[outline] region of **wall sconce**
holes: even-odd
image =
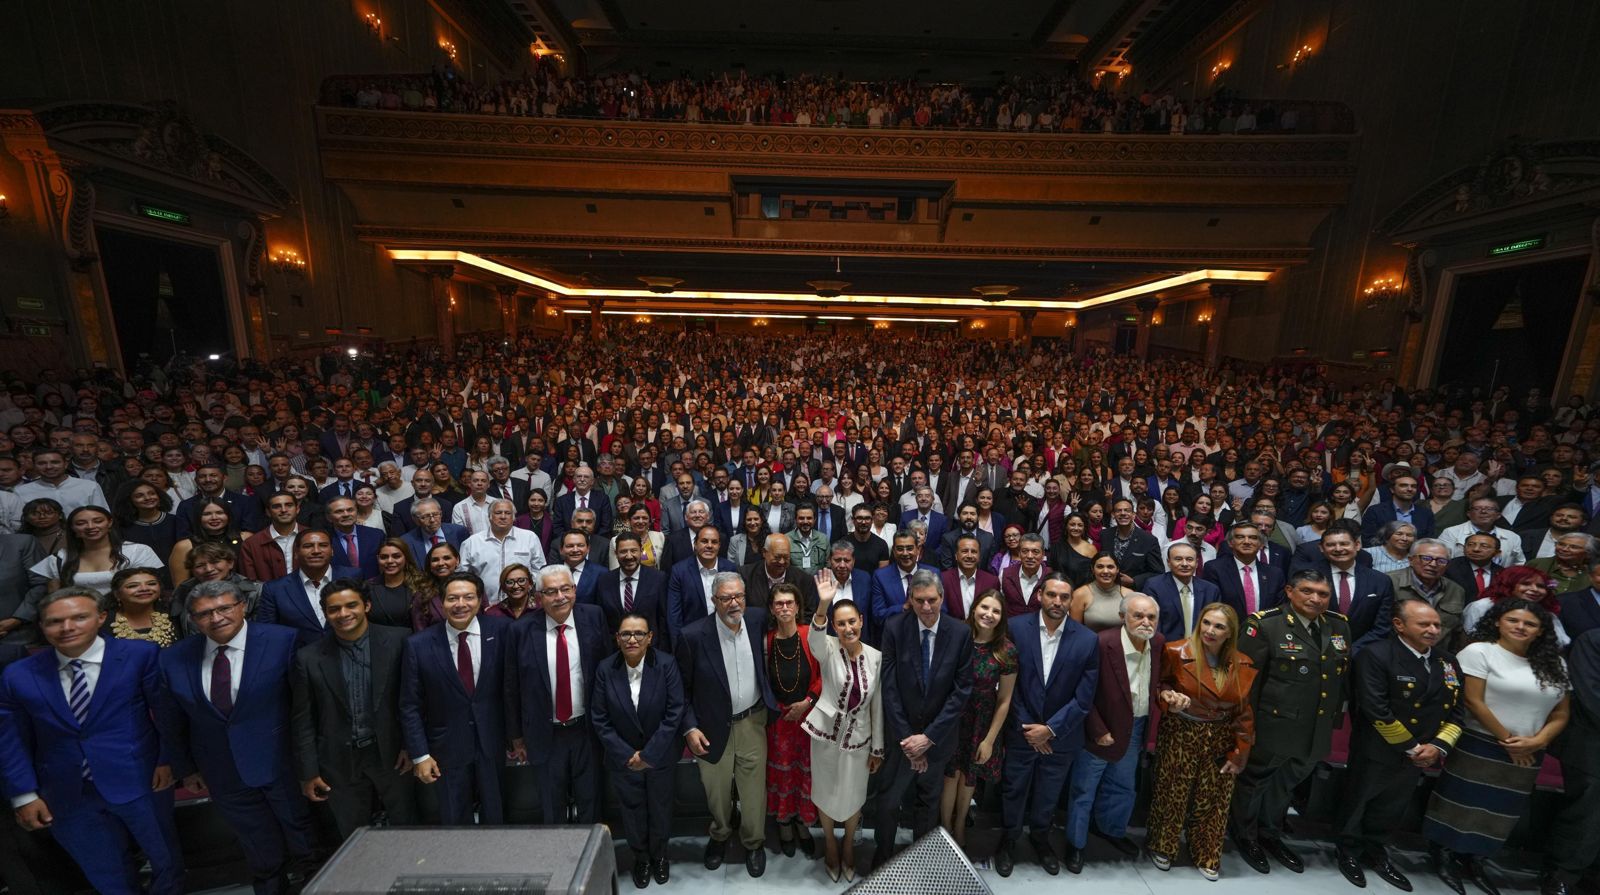
[[[449,299],[449,306],[451,310],[456,309],[458,304],[456,297],[452,294]]]
[[[874,322],[874,330],[886,330],[890,328],[890,321],[879,320]]]
[[[1157,326],[1162,325],[1164,318],[1162,311],[1157,311],[1152,314],[1151,324]]]
[[[1213,79],[1217,77],[1231,68],[1231,62],[1225,61],[1219,61],[1211,69],[1210,74]]]
[[[972,320],[969,325],[969,328],[973,330],[979,330],[985,328],[986,322],[982,320]]]
[[[1379,310],[1389,305],[1397,303],[1403,295],[1403,284],[1400,278],[1393,276],[1376,277],[1369,286],[1363,290],[1364,302],[1367,310]]]
[[[1313,53],[1313,48],[1309,45],[1305,45],[1295,50],[1290,59],[1284,67],[1292,69],[1302,63],[1309,60]]]
[[[363,17],[365,24],[373,36],[381,39],[382,33],[382,24],[381,19],[375,12],[368,12]]]
[[[9,213],[8,200],[6,194],[0,194],[0,220],[3,220],[9,217]]]
[[[1064,327],[1069,328],[1075,328],[1078,322],[1076,313],[1070,312],[1066,315]]]
[[[1201,325],[1209,325],[1212,319],[1212,311],[1206,310],[1198,313],[1196,317],[1196,322]]]
[[[652,322],[652,317],[647,314],[641,314],[634,317],[634,322],[638,324],[648,324]]]
[[[561,312],[559,308],[553,305],[547,305],[546,310],[546,315],[552,317],[559,317]]]
[[[439,47],[450,59],[453,63],[458,61],[458,50],[455,44],[450,40],[441,38],[439,42]]]
[[[768,326],[770,322],[767,318],[762,317],[760,318],[756,318],[752,321],[752,325],[756,327],[764,327]]]
[[[302,276],[307,266],[306,260],[295,250],[287,248],[278,248],[272,254],[270,263],[273,270],[283,275]]]

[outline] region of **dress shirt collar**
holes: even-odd
[[[478,617],[474,616],[464,630],[471,637],[479,637],[481,634],[481,630]],[[453,647],[456,641],[456,635],[461,632],[454,628],[447,620],[443,626],[445,630],[447,641]]]
[[[106,650],[106,642],[104,638],[97,636],[89,647],[76,659],[87,665],[94,664],[102,664]],[[56,650],[55,654],[58,662],[58,670],[67,668],[74,657],[69,657]]]
[[[553,632],[561,625],[565,625],[571,630],[575,630],[575,613],[570,613],[564,620],[558,621],[551,615],[546,614],[545,619],[545,630],[548,632]]]
[[[920,617],[918,617],[918,624],[920,631],[923,631],[933,633],[936,638],[939,625],[939,619],[936,618],[933,625],[929,626],[922,623]]]
[[[239,629],[232,639],[224,643],[207,638],[207,652],[214,652],[216,647],[225,645],[238,651],[243,652],[247,643],[248,621],[242,622]]]
[[[1425,652],[1418,653],[1404,638],[1396,637],[1397,640],[1414,656],[1425,663],[1431,658],[1431,649]]]

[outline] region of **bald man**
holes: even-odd
[[[802,617],[808,617],[816,608],[818,595],[813,575],[795,568],[792,561],[792,541],[788,535],[775,533],[768,536],[763,545],[762,559],[741,568],[740,573],[746,584],[747,606],[764,609],[769,607],[771,588],[780,583],[789,583],[799,588],[804,601]]]

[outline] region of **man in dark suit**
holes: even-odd
[[[1241,620],[1259,610],[1275,605],[1281,598],[1285,577],[1273,565],[1258,561],[1258,554],[1265,539],[1259,527],[1248,521],[1235,522],[1229,531],[1226,551],[1220,551],[1217,558],[1204,564],[1199,577],[1219,587],[1221,601],[1232,607]]]
[[[1118,498],[1113,502],[1111,515],[1113,524],[1102,531],[1100,538],[1100,549],[1116,558],[1120,572],[1120,582],[1123,587],[1142,589],[1144,582],[1152,576],[1161,574],[1164,570],[1159,542],[1149,533],[1134,525],[1134,505],[1132,499]]]
[[[1315,569],[1329,581],[1332,595],[1330,609],[1346,617],[1356,642],[1376,626],[1386,626],[1392,615],[1392,604],[1395,596],[1392,581],[1386,575],[1361,566],[1355,560],[1359,552],[1358,525],[1352,520],[1336,520],[1328,526],[1321,540],[1323,560],[1304,567]]]
[[[765,870],[766,771],[766,719],[778,707],[766,676],[765,647],[766,611],[745,608],[744,582],[736,572],[717,572],[711,584],[716,613],[689,623],[675,640],[675,653],[684,683],[687,703],[683,723],[686,745],[697,758],[711,820],[704,865],[711,871],[722,866],[728,840],[737,832],[746,852],[747,873],[759,878]],[[737,789],[741,824],[736,832],[732,825],[733,793]],[[731,648],[725,653],[723,641],[731,641]],[[709,525],[701,533],[715,530]]]
[[[599,581],[596,593],[598,604],[605,615],[608,632],[616,633],[624,615],[639,614],[650,622],[651,642],[662,644],[661,649],[668,649],[666,575],[661,569],[642,566],[642,546],[637,535],[624,531],[613,539],[613,548],[618,561],[618,568],[605,573]]]
[[[1047,839],[1055,807],[1068,780],[1070,769],[1084,743],[1084,724],[1093,705],[1099,674],[1099,641],[1089,629],[1069,619],[1067,609],[1073,587],[1064,574],[1054,573],[1041,585],[1040,610],[1008,619],[1010,639],[1016,645],[1020,667],[1007,724],[1003,776],[1003,833],[992,862],[998,875],[1009,878],[1014,866],[1013,849],[1026,821],[1030,829],[1029,837],[1043,869],[1052,876],[1059,872],[1059,860]]]
[[[331,565],[333,550],[331,537],[326,531],[305,528],[295,539],[293,549],[296,560],[296,571],[263,584],[256,608],[255,620],[267,624],[284,626],[297,631],[298,646],[305,646],[321,638],[327,626],[321,608],[321,588],[332,580],[340,578],[363,578],[359,569]]]
[[[257,894],[288,892],[290,866],[311,856],[308,814],[294,773],[288,732],[292,704],[289,682],[297,641],[294,630],[259,621],[246,623],[244,599],[226,579],[201,584],[188,595],[187,612],[201,632],[160,653],[161,680],[169,697],[157,706],[157,716],[174,772],[188,791],[209,795],[244,852]]]
[[[333,461],[334,480],[319,490],[320,502],[325,506],[338,497],[353,497],[357,485],[362,482],[356,478],[356,469],[354,463],[349,458],[340,458]]]
[[[765,610],[769,608],[771,588],[780,583],[790,583],[800,590],[804,603],[800,608],[803,617],[809,617],[816,609],[818,597],[814,576],[795,568],[791,562],[791,542],[789,536],[775,533],[767,536],[763,546],[763,560],[741,567],[740,573],[746,584],[746,605]]]
[[[158,668],[158,649],[149,643],[98,636],[106,617],[98,591],[68,586],[43,597],[38,605],[44,635],[52,649],[10,663],[0,675],[0,778],[21,828],[32,831],[48,828],[98,892],[140,892],[137,854],[142,851],[152,866],[151,893],[174,895],[183,891],[184,866],[173,819],[172,768],[166,762],[150,712],[164,701]]]
[[[1305,541],[1297,545],[1289,556],[1289,571],[1293,572],[1317,563],[1322,557],[1322,553],[1320,539]],[[1371,555],[1364,550],[1359,550],[1356,556],[1356,562],[1363,567],[1368,568],[1372,567]],[[1357,522],[1355,531],[1358,535],[1358,544],[1360,528]]]
[[[579,509],[592,509],[596,515],[596,531],[609,533],[613,528],[613,508],[611,499],[603,492],[594,489],[594,473],[589,467],[581,466],[573,473],[574,489],[557,497],[553,505],[554,525],[558,534],[572,528],[573,514]]]
[[[322,433],[318,440],[323,455],[331,461],[346,457],[348,450],[352,447],[351,442],[355,440],[350,418],[344,413],[334,415],[330,430]]]
[[[955,567],[955,550],[958,539],[971,536],[978,541],[980,552],[979,563],[984,566],[992,554],[994,535],[977,527],[978,509],[975,504],[964,504],[957,510],[956,517],[958,525],[954,528],[945,532],[939,543],[937,555],[937,566],[945,571]]]
[[[590,716],[603,753],[611,789],[621,809],[623,833],[634,855],[633,875],[636,888],[646,887],[650,878],[663,885],[670,880],[670,866],[665,851],[671,830],[675,769],[683,747],[679,734],[686,698],[677,662],[669,652],[652,648],[655,631],[651,618],[629,611],[621,617],[615,636],[617,654],[600,661],[596,669]]]
[[[897,527],[906,530],[913,521],[923,521],[927,526],[927,537],[925,542],[936,550],[948,528],[948,519],[944,513],[934,511],[932,507],[933,491],[924,484],[915,490],[916,508],[901,514]]]
[[[371,821],[375,808],[380,805],[390,824],[402,826],[416,822],[415,783],[400,730],[399,707],[401,657],[407,635],[401,628],[370,624],[371,594],[363,581],[345,578],[332,581],[322,589],[322,607],[332,635],[298,650],[290,679],[293,711],[291,715],[293,754],[302,792],[309,801],[327,803],[343,839]]]
[[[873,572],[870,599],[870,611],[867,621],[868,643],[876,643],[880,641],[885,625],[890,618],[904,610],[910,577],[919,569],[937,574],[938,568],[917,561],[917,545],[910,531],[900,530],[895,533],[891,547],[893,563]]]
[[[587,706],[597,663],[612,651],[613,642],[600,607],[576,603],[577,588],[569,568],[555,565],[539,572],[538,584],[542,607],[524,617],[511,629],[507,662],[506,717],[517,758],[538,762],[543,824],[597,823],[600,803],[598,755]]]
[[[714,525],[703,525],[695,535],[695,555],[674,564],[668,575],[667,590],[669,640],[676,651],[679,636],[685,626],[714,613],[711,584],[715,575],[721,572],[739,572],[739,566],[719,556],[722,540],[721,534]]]
[[[333,547],[332,562],[337,566],[360,569],[360,580],[368,580],[378,576],[377,554],[385,537],[384,533],[373,527],[357,523],[357,508],[353,498],[338,497],[329,502],[326,508],[332,527],[331,535]]]
[[[1221,601],[1221,593],[1216,584],[1196,575],[1199,559],[1198,551],[1187,540],[1173,541],[1167,548],[1167,573],[1150,578],[1145,583],[1144,591],[1157,601],[1159,608],[1159,633],[1164,640],[1171,641],[1182,640],[1191,634],[1203,608],[1212,603]]]
[[[1575,640],[1587,631],[1600,627],[1600,587],[1592,586],[1591,588],[1564,593],[1559,596],[1561,611],[1560,617],[1564,629],[1569,637]],[[1600,558],[1590,561],[1589,568],[1592,581],[1600,582],[1595,576],[1600,575]]]
[[[479,821],[489,826],[504,823],[500,780],[509,742],[505,711],[507,653],[511,621],[491,615],[479,615],[483,600],[483,582],[470,572],[456,572],[444,581],[442,599],[445,623],[409,636],[402,652],[400,718],[406,748],[413,761],[413,774],[426,785],[438,785],[439,822],[444,825],[472,824],[475,804]]]
[[[1548,527],[1554,509],[1563,502],[1561,495],[1546,495],[1543,479],[1534,471],[1517,477],[1514,494],[1494,497],[1501,508],[1501,523],[1504,527],[1518,532]],[[1527,557],[1534,558],[1530,552]]]
[[[416,506],[427,500],[434,500],[440,507],[440,522],[448,522],[456,501],[446,495],[433,494],[434,476],[427,468],[420,468],[412,476],[413,496],[395,503],[393,514],[407,532],[418,526],[416,515]]]
[[[694,555],[693,543],[694,537],[699,528],[711,522],[707,502],[702,500],[694,500],[689,503],[684,512],[686,525],[667,534],[662,550],[661,568],[668,571],[679,562]],[[726,543],[733,533],[723,529],[719,523],[717,527],[723,532],[722,543]],[[664,630],[655,632],[664,634]]]
[[[822,533],[828,544],[847,536],[849,527],[848,515],[842,507],[833,503],[834,489],[826,484],[814,488],[817,510],[816,530]]]
[[[1473,533],[1463,541],[1462,555],[1451,559],[1445,568],[1444,577],[1460,585],[1469,602],[1479,597],[1493,582],[1504,567],[1497,561],[1501,546],[1497,536],[1484,533]],[[1525,553],[1526,556],[1533,557],[1533,553]]]
[[[599,583],[607,571],[600,563],[593,561],[588,533],[580,530],[571,530],[564,533],[558,541],[560,561],[566,564],[577,589],[577,602],[587,605],[597,605],[596,595]]]
[[[186,538],[197,523],[195,514],[201,501],[207,499],[217,500],[227,505],[232,512],[236,526],[242,532],[259,532],[263,526],[259,502],[253,498],[226,490],[224,472],[221,467],[213,464],[205,464],[196,469],[194,476],[197,493],[180,503],[174,512],[179,539]]]
[[[913,840],[921,837],[938,825],[939,800],[944,783],[944,770],[957,746],[959,721],[972,688],[972,640],[970,628],[942,614],[944,597],[937,573],[920,570],[911,575],[908,598],[912,612],[899,614],[887,621],[881,641],[883,719],[886,737],[874,832],[877,847],[873,858],[874,871],[893,855],[900,807],[912,785]]]
[[[1392,479],[1389,499],[1375,500],[1363,514],[1362,527],[1362,542],[1364,546],[1378,546],[1380,530],[1388,523],[1400,519],[1411,522],[1417,530],[1417,539],[1433,537],[1435,533],[1433,514],[1425,501],[1417,501],[1419,491],[1417,478],[1411,472],[1400,472]]]
[[[488,494],[491,499],[502,499],[511,500],[519,513],[526,510],[528,493],[530,488],[529,480],[511,477],[511,461],[507,458],[498,454],[490,458],[487,464],[490,480]]]
[[[412,516],[412,526],[402,537],[418,567],[425,570],[427,553],[437,544],[444,543],[459,551],[461,545],[468,535],[466,527],[445,521],[446,508],[435,498],[425,498],[414,503],[410,509]]]
[[[1098,682],[1093,705],[1085,724],[1084,751],[1071,766],[1064,866],[1074,874],[1081,872],[1092,816],[1094,830],[1126,857],[1137,857],[1140,848],[1125,834],[1135,803],[1135,780],[1158,687],[1164,638],[1158,633],[1160,608],[1154,598],[1141,594],[1127,597],[1122,608],[1123,624],[1098,633]]]
[[[847,539],[834,541],[830,546],[827,565],[828,569],[834,576],[835,600],[849,599],[860,607],[870,602],[872,578],[868,573],[856,567],[853,544]]]
[[[27,598],[31,585],[28,571],[46,557],[34,536],[25,534],[0,534],[0,642],[26,645],[33,641],[36,631],[37,607],[28,602]]]
[[[1516,533],[1520,539],[1523,555],[1527,560],[1554,556],[1557,542],[1564,536],[1584,531],[1589,521],[1579,503],[1567,503],[1556,507],[1550,512],[1543,526],[1532,528],[1517,528]]]
[[[977,597],[991,590],[1000,590],[1000,582],[998,578],[981,567],[982,550],[979,538],[973,533],[960,533],[953,546],[953,567],[940,573],[941,586],[945,595],[945,613],[958,620],[965,621]]]

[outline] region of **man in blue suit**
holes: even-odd
[[[596,514],[596,532],[610,532],[613,527],[613,508],[611,499],[604,492],[594,489],[594,472],[587,466],[579,466],[573,474],[574,489],[556,498],[552,508],[556,533],[561,533],[573,528],[572,516],[579,509],[592,509]]]
[[[287,891],[291,864],[311,857],[308,813],[292,767],[289,737],[291,709],[290,678],[297,641],[294,631],[271,624],[246,622],[244,600],[230,581],[218,580],[196,586],[187,599],[189,617],[201,632],[160,653],[161,680],[171,697],[158,706],[158,717],[175,772],[188,790],[209,794],[243,850],[258,894]]]
[[[694,546],[695,555],[676,563],[668,574],[667,591],[669,641],[675,649],[681,632],[687,625],[713,614],[711,584],[715,575],[722,572],[739,572],[739,567],[734,563],[720,557],[722,535],[715,525],[706,524],[695,533]]]
[[[922,521],[927,525],[926,552],[932,555],[941,543],[944,535],[948,528],[948,518],[944,513],[936,512],[932,509],[934,496],[932,489],[924,485],[915,490],[916,508],[903,513],[897,526],[899,530],[907,530],[911,521]]]
[[[660,644],[659,649],[668,649],[670,641],[667,632],[666,574],[660,570],[642,565],[642,548],[639,538],[631,532],[623,532],[614,537],[613,548],[619,567],[601,576],[596,593],[598,604],[605,616],[608,632],[618,631],[623,615],[638,614],[649,620],[652,643]]]
[[[306,646],[320,639],[326,629],[326,620],[321,606],[320,595],[322,587],[337,578],[363,578],[361,571],[352,568],[332,565],[333,551],[332,539],[328,532],[315,529],[302,529],[296,536],[293,547],[297,559],[295,571],[263,584],[256,608],[255,620],[270,625],[279,625],[296,630],[297,646]]]
[[[440,524],[451,517],[455,501],[448,497],[433,494],[434,475],[426,468],[419,468],[412,475],[413,496],[403,499],[395,504],[393,512],[403,529],[408,532],[420,525],[416,515],[417,508],[426,501],[431,500],[438,504]],[[433,528],[439,527],[437,522]]]
[[[1400,520],[1409,522],[1417,528],[1417,539],[1434,537],[1435,531],[1433,514],[1426,501],[1417,501],[1419,491],[1418,480],[1408,467],[1401,467],[1402,471],[1392,477],[1389,499],[1374,501],[1363,514],[1362,525],[1362,542],[1364,546],[1378,546],[1380,530],[1389,522]]]
[[[511,621],[492,615],[480,615],[484,594],[482,581],[470,572],[456,572],[445,580],[442,597],[445,622],[409,637],[403,650],[400,705],[402,733],[418,779],[428,785],[438,784],[439,821],[444,825],[472,824],[475,804],[480,823],[493,826],[504,822],[500,781],[509,739],[505,718],[505,667]]]
[[[163,762],[151,711],[166,698],[160,687],[157,647],[143,641],[100,638],[99,631],[106,618],[97,591],[69,586],[46,595],[38,605],[40,628],[52,648],[11,664],[0,678],[0,775],[20,825],[29,831],[47,828],[74,859],[96,891],[103,893],[139,893],[136,853],[145,853],[152,867],[151,893],[170,895],[183,891],[184,868],[173,819],[172,768]]]
[[[1144,592],[1156,600],[1159,608],[1159,633],[1165,641],[1174,642],[1187,638],[1193,630],[1203,608],[1212,603],[1221,601],[1221,593],[1217,585],[1196,575],[1199,558],[1197,550],[1186,539],[1169,543],[1166,554],[1168,572],[1149,578],[1145,583]]]
[[[946,766],[957,747],[959,722],[972,688],[972,636],[969,627],[942,613],[944,596],[937,572],[918,570],[909,578],[910,613],[901,613],[887,620],[882,639],[883,719],[886,729],[885,762],[881,769],[875,830],[874,871],[893,855],[900,806],[913,782],[913,840],[937,827]],[[835,579],[831,570],[818,574],[819,588]]]
[[[384,532],[370,526],[357,524],[357,508],[353,498],[339,497],[326,504],[327,513],[332,526],[332,563],[337,566],[360,569],[360,580],[368,580],[378,576],[376,556],[385,536]]]
[[[1351,629],[1352,643],[1358,643],[1372,628],[1382,626],[1386,631],[1393,614],[1394,586],[1389,576],[1358,564],[1357,557],[1361,552],[1359,545],[1359,526],[1352,520],[1339,519],[1330,523],[1321,540],[1322,556],[1319,561],[1295,568],[1296,572],[1304,568],[1314,569],[1325,577],[1331,588],[1330,609],[1346,617]],[[1282,601],[1281,597],[1267,607]]]
[[[938,575],[938,568],[917,561],[917,547],[914,537],[908,530],[899,529],[894,536],[891,548],[892,563],[873,572],[868,623],[869,643],[877,644],[881,639],[884,627],[890,618],[903,611],[906,600],[906,587],[912,575],[920,569]]]
[[[1256,524],[1246,521],[1234,522],[1229,531],[1226,550],[1220,551],[1218,557],[1204,564],[1199,577],[1219,587],[1221,601],[1233,608],[1240,619],[1244,619],[1258,610],[1268,608],[1281,600],[1286,577],[1274,566],[1260,560],[1259,553],[1266,536]]]
[[[425,569],[427,552],[440,543],[445,543],[459,551],[461,544],[469,534],[465,527],[444,521],[447,510],[438,500],[430,497],[415,502],[411,508],[411,528],[402,537],[418,567]]]
[[[561,534],[559,541],[560,558],[567,566],[577,589],[577,602],[587,605],[597,605],[597,593],[599,584],[607,570],[599,563],[593,561],[590,555],[590,536],[582,530],[573,529]]]
[[[622,811],[622,830],[634,855],[633,876],[636,887],[645,888],[652,876],[659,885],[670,881],[670,867],[665,851],[671,828],[675,767],[682,748],[679,733],[685,706],[685,694],[677,663],[670,653],[652,648],[655,630],[651,618],[627,612],[620,620],[615,640],[618,653],[598,663],[589,715],[602,750],[612,790]],[[630,682],[638,676],[637,695]]]
[[[509,639],[505,696],[507,725],[517,757],[538,761],[543,824],[592,824],[598,821],[600,801],[598,755],[587,706],[598,662],[611,652],[613,640],[599,606],[576,603],[577,589],[568,566],[557,564],[538,571],[538,589],[542,608],[523,617],[512,628]]]
[[[1013,872],[1013,848],[1026,818],[1031,843],[1045,872],[1059,874],[1060,862],[1047,838],[1053,812],[1068,778],[1073,761],[1082,748],[1084,723],[1093,706],[1099,674],[1099,643],[1095,633],[1068,618],[1067,607],[1074,587],[1063,573],[1054,572],[1040,586],[1040,611],[1010,618],[1009,634],[1018,651],[1019,674],[1006,727],[1006,750],[1003,773],[1003,835],[992,862],[997,873],[1006,878]]]

